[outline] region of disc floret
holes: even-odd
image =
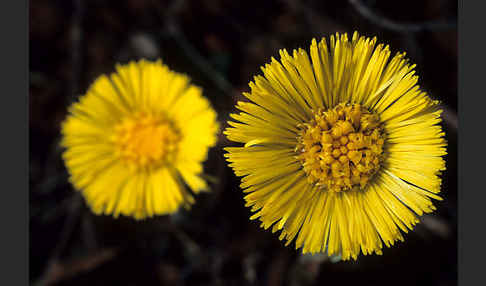
[[[378,116],[359,104],[348,104],[342,103],[333,108],[326,110],[320,109],[313,112],[313,118],[307,123],[301,124],[297,145],[295,150],[310,183],[321,186],[332,192],[339,192],[354,189],[354,190],[363,189],[368,183],[374,174],[379,170],[383,160],[383,147],[385,140],[385,135]]]
[[[111,140],[114,142],[116,152],[121,159],[131,168],[135,170],[146,169],[150,169],[158,166],[169,159],[174,154],[180,139],[180,134],[170,121],[162,116],[141,112],[132,117],[126,118],[116,125],[114,135]]]

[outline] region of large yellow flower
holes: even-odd
[[[431,198],[440,200],[440,172],[446,168],[442,156],[446,153],[437,101],[431,100],[417,85],[418,78],[404,53],[397,53],[391,60],[389,47],[382,44],[376,45],[376,39],[361,37],[355,32],[349,41],[347,34],[331,36],[329,46],[324,38],[318,43],[313,39],[310,49],[310,56],[302,49],[294,50],[292,57],[285,49],[280,51],[280,62],[274,59],[262,69],[264,76],[256,76],[250,84],[251,92],[243,94],[252,102],[238,102],[237,108],[243,112],[230,115],[236,122],[230,121],[225,133],[230,140],[246,144],[242,147],[229,147],[225,155],[236,175],[243,177],[241,186],[246,194],[245,200],[255,213],[250,219],[260,218],[265,229],[272,227],[272,233],[281,230],[280,239],[286,239],[288,244],[296,237],[296,248],[302,247],[303,253],[326,252],[330,255],[339,253],[344,260],[357,258],[358,254],[381,254],[383,245],[389,246],[398,240],[403,240],[402,234],[419,222],[417,216],[435,210]]]
[[[194,201],[193,194],[184,186],[186,185],[195,193],[207,190],[207,185],[200,176],[203,170],[202,163],[207,157],[208,148],[216,144],[218,128],[215,111],[211,107],[209,101],[202,96],[202,89],[191,84],[187,76],[172,71],[160,61],[153,62],[141,61],[115,67],[117,71],[109,76],[103,75],[96,79],[85,95],[70,107],[70,114],[62,125],[62,146],[66,148],[63,157],[70,175],[70,180],[76,189],[80,190],[94,213],[111,214],[116,217],[121,214],[138,219],[175,212],[180,206],[189,207]]]

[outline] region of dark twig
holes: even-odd
[[[366,6],[359,0],[349,0],[349,3],[364,17],[380,27],[384,28],[398,32],[411,32],[432,31],[453,29],[457,26],[455,20],[429,21],[416,24],[408,23],[400,23],[389,19],[377,14],[373,10]]]
[[[176,23],[171,23],[168,27],[169,32],[179,46],[183,51],[190,59],[197,68],[202,72],[223,92],[227,94],[231,94],[234,90],[231,84],[227,81],[225,77],[215,69],[212,66],[204,57],[200,55],[198,51],[194,48],[186,38],[184,34],[180,30]]]
[[[81,54],[82,32],[82,19],[84,11],[83,2],[82,0],[73,0],[73,15],[71,21],[71,29],[70,33],[71,45],[71,65],[72,71],[69,89],[69,96],[66,98],[70,101],[74,100],[77,96],[79,91],[79,84],[81,65]]]
[[[48,275],[45,280],[36,284],[45,286],[52,285],[75,276],[78,274],[89,271],[107,262],[114,258],[118,254],[119,250],[115,248],[111,248],[93,252],[89,255],[78,258],[62,263],[58,261],[52,264],[49,270]]]
[[[457,113],[449,107],[446,105],[442,105],[441,107],[443,111],[442,116],[442,117],[447,125],[454,130],[456,130],[457,132],[458,126],[458,120]]]
[[[234,89],[231,83],[207,61],[188,40],[180,28],[176,19],[176,17],[185,2],[184,0],[175,0],[162,16],[166,19],[166,28],[170,36],[174,39],[177,44],[199,70],[210,80],[223,92],[227,94],[231,94],[234,93]]]
[[[77,222],[80,216],[82,204],[82,200],[79,194],[77,193],[73,195],[71,208],[68,213],[68,216],[65,221],[62,232],[60,236],[59,242],[56,247],[54,251],[51,259],[58,259],[62,252],[65,248],[73,232]]]
[[[303,1],[295,0],[281,0],[282,2],[287,4],[290,9],[297,13],[301,13],[304,17],[308,29],[314,33],[318,35],[331,30],[337,32],[346,30],[338,24],[327,17],[322,17],[322,15],[316,12],[313,8],[306,5],[301,2]]]
[[[58,266],[60,257],[67,245],[69,240],[71,237],[80,216],[82,204],[82,200],[79,194],[75,193],[72,198],[72,204],[67,217],[64,223],[58,242],[51,255],[44,273],[41,277],[39,281],[36,285],[48,285],[48,281],[52,280],[51,276],[53,272]]]
[[[94,223],[92,219],[91,213],[86,212],[83,217],[81,222],[82,226],[83,234],[83,239],[87,249],[93,250],[97,248],[98,244],[96,236],[96,232]]]
[[[439,236],[444,239],[447,239],[451,234],[451,227],[447,221],[439,217],[430,215],[423,215],[423,216],[419,218],[425,228],[434,234]]]

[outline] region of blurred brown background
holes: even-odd
[[[205,1],[108,0],[30,0],[30,279],[33,285],[331,285],[455,285],[457,281],[457,44],[457,2],[436,0],[414,1],[320,1],[316,0],[246,1],[209,0]],[[406,241],[384,250],[384,256],[360,256],[358,261],[338,262],[323,255],[303,256],[292,248],[285,248],[275,235],[258,227],[258,222],[249,220],[250,211],[245,208],[238,180],[223,160],[221,147],[231,145],[222,135],[217,147],[212,149],[205,167],[207,174],[214,178],[211,193],[198,196],[196,204],[190,212],[182,211],[171,217],[160,217],[138,223],[128,218],[114,219],[92,215],[78,194],[69,185],[59,146],[59,127],[66,114],[67,107],[99,74],[113,71],[114,63],[143,58],[162,58],[172,69],[190,75],[195,83],[201,86],[217,111],[223,127],[235,103],[248,88],[248,82],[272,56],[278,56],[278,49],[308,48],[312,38],[326,37],[335,32],[353,33],[354,29],[367,36],[377,36],[380,42],[390,44],[392,51],[406,51],[411,60],[416,63],[421,85],[431,96],[442,101],[448,143],[447,170],[443,176],[443,201],[437,203],[438,210],[434,214],[425,216],[413,232],[405,235]]]

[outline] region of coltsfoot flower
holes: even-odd
[[[87,203],[95,214],[124,215],[138,219],[172,213],[182,206],[188,208],[195,200],[185,184],[195,193],[207,190],[207,185],[200,175],[203,169],[202,164],[207,156],[208,148],[215,145],[217,139],[218,125],[215,112],[207,99],[202,96],[202,89],[191,84],[187,76],[172,71],[160,61],[152,62],[142,60],[124,65],[117,65],[115,73],[98,77],[85,94],[69,108],[70,113],[62,126],[62,146],[66,148],[63,157],[70,176],[70,180],[76,189],[81,191]]]
[[[295,238],[295,246],[305,253],[326,252],[330,255],[340,254],[344,260],[357,258],[360,252],[366,255],[371,253],[382,254],[383,244],[389,247],[403,238],[401,231],[406,232],[419,222],[418,216],[435,210],[431,199],[442,200],[439,196],[441,181],[440,174],[445,168],[446,141],[440,125],[441,119],[437,101],[431,99],[419,88],[413,66],[405,57],[405,53],[398,53],[390,59],[390,48],[382,44],[376,45],[376,38],[370,39],[359,35],[355,32],[349,41],[347,34],[331,36],[329,46],[324,37],[319,43],[314,39],[310,47],[310,56],[302,49],[294,50],[292,56],[285,50],[280,51],[280,61],[273,59],[262,68],[263,76],[257,75],[250,84],[251,93],[243,93],[251,102],[238,102],[236,107],[243,112],[230,115],[235,121],[227,122],[230,126],[224,132],[231,141],[244,143],[244,147],[228,147],[225,155],[236,175],[241,178],[247,204],[255,214],[250,219],[260,219],[265,230],[272,227],[272,232],[281,231],[280,240],[285,239],[288,246]]]

